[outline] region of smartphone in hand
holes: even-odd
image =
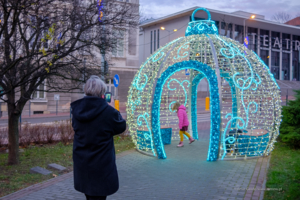
[[[105,99],[108,103],[112,103],[111,102],[112,93],[110,92],[106,92],[105,95]]]

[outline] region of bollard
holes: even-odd
[[[119,111],[119,100],[115,100],[115,109]]]
[[[286,107],[288,104],[288,89],[287,89],[286,102]]]
[[[70,105],[70,119],[72,119],[72,109]]]
[[[208,111],[209,109],[210,100],[209,97],[206,97],[205,102],[205,110]]]

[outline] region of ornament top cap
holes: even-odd
[[[189,22],[188,26],[186,30],[185,36],[193,35],[198,34],[218,34],[218,29],[215,24],[215,21],[211,20],[211,15],[209,11],[207,9],[203,8],[196,8],[192,14],[191,19],[193,21]],[[207,12],[208,18],[207,20],[195,20],[194,14],[195,16],[196,12],[200,11],[201,10]]]

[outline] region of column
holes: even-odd
[[[280,50],[280,54],[279,69],[279,80],[283,80],[282,77],[283,76],[282,71],[282,44]],[[282,38],[282,32],[280,32],[280,38]]]
[[[231,38],[234,40],[235,40],[234,36],[235,38],[235,24],[232,24],[232,34]]]
[[[271,30],[269,30],[269,56],[268,60],[269,58],[268,63],[269,68],[271,68],[271,59],[272,47],[272,43]]]
[[[260,58],[260,30],[258,27],[257,36],[257,54]]]

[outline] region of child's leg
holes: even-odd
[[[192,138],[191,137],[188,132],[184,131],[183,134],[185,134],[188,138]]]
[[[184,136],[183,135],[184,131],[179,131],[180,139],[181,142],[183,142]]]

